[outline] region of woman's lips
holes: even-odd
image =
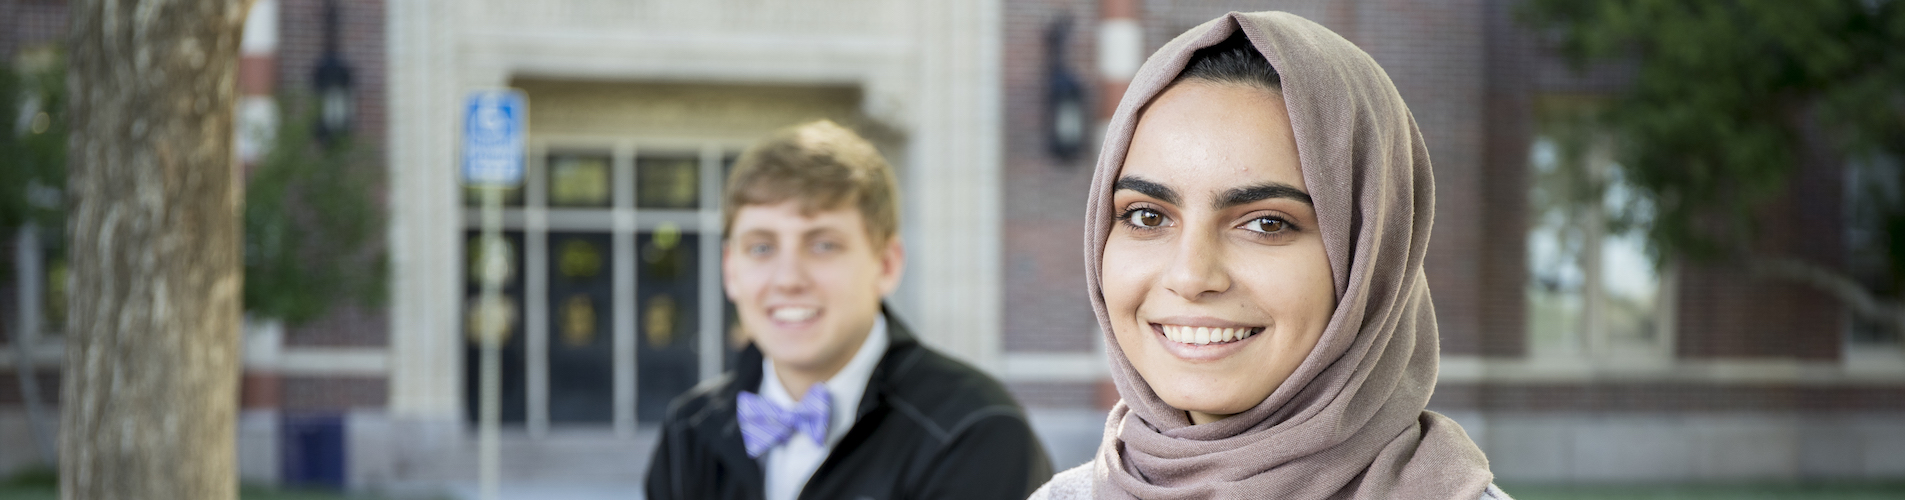
[[[1150,323],[1156,338],[1167,351],[1180,358],[1192,361],[1204,361],[1220,359],[1242,349],[1244,345],[1263,331],[1264,327],[1229,326],[1225,327],[1195,326],[1172,324]]]
[[[1232,328],[1216,327],[1198,327],[1163,324],[1156,324],[1157,329],[1168,339],[1174,342],[1199,345],[1218,344],[1237,341],[1247,338],[1262,330],[1257,327],[1236,327]]]

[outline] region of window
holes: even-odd
[[[1848,221],[1847,227],[1848,271],[1865,289],[1883,297],[1898,297],[1901,291],[1900,257],[1905,251],[1900,247],[1905,241],[1905,197],[1901,162],[1894,158],[1878,156],[1849,164],[1845,178]],[[1855,349],[1849,349],[1848,354],[1870,350],[1865,347],[1877,347],[1886,354],[1896,354],[1902,334],[1868,318],[1853,315],[1848,323],[1847,341]]]
[[[1541,128],[1531,148],[1531,213],[1528,243],[1527,326],[1532,354],[1539,356],[1607,358],[1662,357],[1671,352],[1673,273],[1660,271],[1648,252],[1642,231],[1652,208],[1622,179],[1620,167],[1612,160],[1612,140],[1593,126],[1578,109],[1563,109],[1544,112]]]

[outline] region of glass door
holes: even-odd
[[[466,269],[466,318],[472,318],[481,279],[502,279],[509,325],[503,351],[503,423],[523,427],[534,437],[554,428],[610,427],[623,436],[632,436],[635,426],[660,422],[672,400],[701,381],[719,374],[742,340],[734,330],[719,285],[720,186],[738,145],[708,142],[690,143],[621,139],[545,137],[531,142],[531,159],[524,187],[506,193],[504,246],[512,264],[504,277],[485,277]],[[465,347],[465,390],[469,419],[476,420],[478,353],[473,339]],[[481,251],[475,209],[465,209],[466,262],[475,262]]]

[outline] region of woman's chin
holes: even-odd
[[[1248,410],[1263,398],[1248,399],[1249,403],[1240,402],[1248,398],[1214,398],[1179,395],[1172,395],[1160,394],[1160,398],[1167,404],[1176,409],[1189,413],[1193,418],[1194,423],[1203,423],[1198,421],[1206,418],[1199,418],[1199,414],[1213,421]]]

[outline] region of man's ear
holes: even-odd
[[[893,293],[901,281],[905,266],[905,252],[899,234],[895,234],[888,237],[888,241],[880,252],[881,269],[879,286],[881,296],[884,297]]]
[[[724,238],[719,241],[721,250],[719,255],[722,272],[722,287],[729,300],[735,300],[734,296],[740,289],[734,282],[738,277],[733,267],[735,262],[732,247],[728,239]]]

